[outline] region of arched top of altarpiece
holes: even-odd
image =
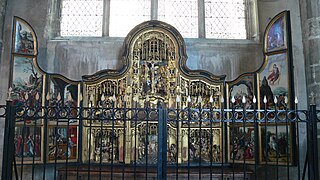
[[[162,60],[158,58],[163,58],[165,53],[168,56],[178,56],[174,58],[177,59],[176,66],[182,74],[188,78],[193,79],[204,79],[210,82],[223,82],[225,78],[225,75],[219,76],[213,75],[212,73],[202,70],[190,70],[186,65],[187,58],[185,42],[178,30],[169,24],[164,22],[155,20],[151,20],[142,23],[136,26],[129,32],[124,41],[122,49],[122,54],[121,61],[123,65],[120,69],[114,70],[108,69],[100,71],[92,75],[87,75],[83,76],[83,81],[90,83],[95,83],[101,80],[111,78],[118,78],[123,76],[129,71],[132,66],[132,58],[139,53],[141,57],[144,52],[136,52],[139,51],[143,51],[143,45],[144,41],[152,41],[152,39],[158,39],[160,50],[162,50],[163,56],[161,54],[157,57],[150,57],[157,59],[160,61]],[[174,50],[169,48],[176,48]],[[141,58],[149,58],[147,57],[143,57]]]

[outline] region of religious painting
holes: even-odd
[[[250,74],[246,75],[243,75],[233,82],[229,83],[228,89],[229,91],[229,106],[234,108],[237,109],[253,109],[254,86],[254,76]],[[234,97],[235,99],[235,101],[232,106],[231,98]],[[242,104],[242,100],[244,96],[246,98],[246,102]]]
[[[291,132],[291,126],[283,123],[279,124],[271,123],[266,125],[261,123],[260,128],[260,156],[262,164],[268,163],[269,164],[281,164],[285,165],[287,164],[291,164],[292,158],[292,153]]]
[[[14,37],[13,43],[14,41],[13,52],[16,53],[26,55],[36,55],[36,41],[34,32],[32,28],[23,20],[19,18],[15,17],[14,23],[15,21],[14,32]]]
[[[244,161],[247,163],[254,163],[255,161],[255,155],[256,151],[255,146],[255,128],[254,123],[247,123],[246,122],[245,127],[243,123],[235,123],[231,125],[229,125],[229,137],[228,135],[229,141],[229,153],[228,155],[230,164],[231,163],[243,163]]]
[[[28,113],[30,115],[35,111],[31,111],[31,107],[38,107],[42,105],[42,99],[41,99],[43,88],[43,82],[44,78],[40,71],[36,68],[35,63],[35,59],[26,57],[15,56],[13,60],[14,64],[13,71],[12,85],[11,86],[13,90],[12,94],[13,104],[17,106],[18,114],[22,116],[25,111],[23,110],[22,106],[27,105],[29,109]],[[24,119],[28,125],[32,122],[30,120]],[[21,119],[17,117],[17,121],[21,121]]]
[[[266,51],[269,52],[284,49],[286,48],[286,32],[285,17],[283,12],[280,16],[278,16],[273,20],[272,20],[267,29],[266,36]]]
[[[222,147],[221,128],[207,128],[203,129],[194,129],[190,130],[190,134],[188,136],[188,130],[183,128],[182,133],[183,134],[182,139],[182,153],[181,160],[182,158],[182,163],[186,163],[190,160],[190,163],[199,163],[200,161],[205,164],[206,163],[217,163],[222,161]]]
[[[53,160],[66,160],[68,157],[68,160],[75,160],[77,159],[77,155],[78,139],[77,126],[60,126],[56,127],[49,127],[48,136],[48,159],[52,161]]]
[[[70,111],[66,111],[65,113],[70,113],[65,115],[66,119],[59,120],[62,122],[68,122],[73,124],[79,121],[76,120],[77,117],[78,97],[78,93],[79,89],[77,84],[71,84],[63,80],[59,77],[54,77],[50,76],[49,87],[47,97],[48,102],[49,106],[49,118],[51,122],[49,123],[56,123],[51,121],[56,121],[55,116],[56,116],[54,111],[52,112],[50,111],[51,107],[54,107],[58,105],[63,108],[68,109],[70,108]]]
[[[285,97],[288,97],[289,93],[289,89],[288,66],[287,53],[280,53],[282,54],[278,54],[267,56],[267,62],[263,70],[264,71],[261,71],[259,75],[260,89],[260,108],[264,108],[271,109],[277,106],[278,109],[285,109],[286,106],[285,101]],[[262,102],[265,96],[267,99],[267,103]],[[277,104],[274,104],[274,98],[277,97]]]
[[[42,138],[41,131],[41,127],[39,126],[29,126],[25,125],[27,126],[16,126],[15,129],[15,135],[14,139],[15,149],[15,154],[17,162],[18,164],[23,158],[23,163],[35,161],[39,161],[41,160]]]

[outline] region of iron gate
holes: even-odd
[[[212,107],[207,109],[197,108],[174,109],[162,108],[160,102],[157,108],[114,108],[72,107],[67,105],[45,106],[38,105],[35,100],[30,99],[20,104],[9,100],[5,106],[1,106],[1,118],[5,118],[5,132],[2,169],[2,179],[147,179],[284,179],[303,179],[307,176],[311,179],[318,179],[318,166],[317,125],[319,112],[314,105],[310,105],[310,110],[266,109],[213,109]],[[215,139],[219,132],[220,143]],[[306,137],[302,131],[308,132]],[[185,149],[179,146],[186,146],[189,148]],[[308,150],[303,152],[305,145]],[[130,137],[126,134],[130,131]],[[198,125],[194,126],[197,121]]]

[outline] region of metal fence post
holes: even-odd
[[[158,108],[158,113],[159,111],[158,118],[158,155],[157,170],[158,168],[157,175],[157,179],[166,180],[167,168],[166,170],[167,164],[167,121],[167,113],[166,109],[162,109],[159,103]]]
[[[12,172],[13,162],[15,154],[14,145],[14,129],[15,113],[12,100],[8,98],[6,105],[6,115],[5,120],[4,135],[3,154],[2,170],[2,174],[1,179],[11,180],[12,178]]]
[[[317,135],[317,115],[316,108],[315,97],[314,93],[311,93],[310,100],[309,115],[308,134],[308,154],[309,162],[308,163],[309,177],[310,175],[309,179],[316,180],[320,179],[319,178],[318,165],[318,154]]]

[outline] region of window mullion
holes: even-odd
[[[151,20],[158,20],[159,19],[158,16],[158,0],[151,0]]]
[[[198,0],[198,34],[199,38],[205,38],[205,7],[204,0]]]
[[[103,7],[104,5],[103,10],[103,14],[102,29],[102,35],[103,37],[108,36],[109,36],[110,15],[110,0],[104,0]]]

